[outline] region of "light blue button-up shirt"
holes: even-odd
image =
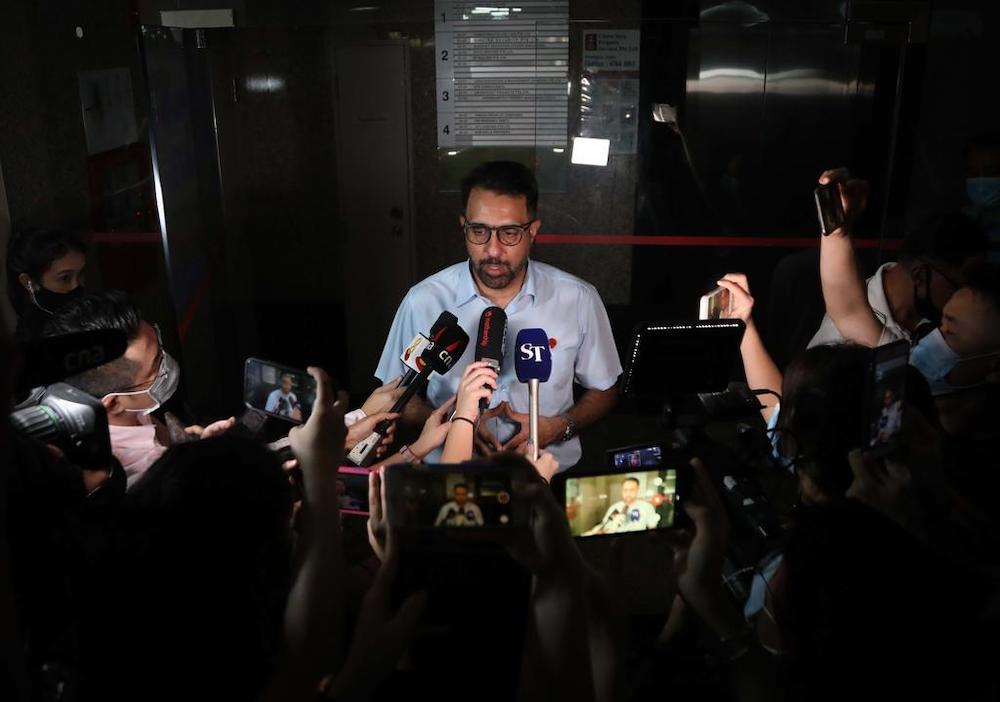
[[[540,415],[557,416],[573,406],[573,380],[587,389],[606,390],[615,384],[622,370],[605,308],[595,286],[545,263],[530,261],[522,288],[505,309],[508,318],[507,343],[497,388],[490,405],[494,407],[506,400],[515,412],[528,413],[528,386],[517,381],[514,365],[514,345],[518,332],[525,328],[541,328],[548,334],[552,348],[552,371],[549,381],[541,385],[539,395]],[[438,272],[411,288],[398,308],[375,375],[384,383],[406,371],[399,356],[418,332],[426,335],[441,312],[448,310],[456,316],[459,324],[474,341],[482,312],[493,304],[478,292],[467,260]],[[436,408],[456,393],[465,367],[474,360],[475,345],[471,340],[465,353],[447,375],[432,374],[427,393],[429,403]],[[552,444],[546,448],[559,462],[561,470],[575,465],[581,457],[580,439],[575,437],[568,441]],[[498,416],[486,426],[504,443],[516,433],[518,425]],[[426,458],[432,463],[439,458],[441,452],[435,452]]]

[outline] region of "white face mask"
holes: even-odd
[[[999,355],[1000,351],[963,358],[950,347],[944,339],[940,327],[921,339],[911,351],[909,364],[918,369],[928,382],[933,396],[940,396],[978,387],[985,384],[985,379],[975,383],[958,386],[950,384],[947,379],[950,373],[961,363]]]
[[[137,413],[144,416],[150,414],[160,407],[173,395],[179,383],[180,373],[179,366],[170,354],[164,350],[157,376],[148,388],[139,391],[119,392],[108,393],[105,398],[116,396],[132,396],[146,394],[150,396],[152,403],[150,407],[139,409],[125,408],[126,412]]]

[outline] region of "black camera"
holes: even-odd
[[[59,448],[70,461],[84,467],[98,467],[107,466],[111,455],[110,434],[105,410],[99,400],[66,383],[55,383],[47,388],[37,404],[16,410],[10,416],[11,425],[19,434]]]

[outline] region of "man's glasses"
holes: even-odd
[[[469,243],[480,245],[487,244],[494,232],[495,232],[500,243],[506,246],[515,246],[520,242],[535,220],[531,220],[525,224],[519,225],[512,224],[493,227],[483,224],[466,222],[462,227],[466,238]]]

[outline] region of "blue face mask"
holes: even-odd
[[[988,208],[996,207],[1000,206],[1000,177],[978,177],[978,178],[967,178],[967,194],[971,203],[979,207]]]
[[[997,355],[997,353],[984,354],[963,358],[948,346],[939,327],[921,339],[911,351],[908,363],[919,370],[928,382],[933,396],[940,396],[985,385],[985,379],[976,383],[958,386],[950,384],[947,379],[949,375],[960,362],[970,361]]]

